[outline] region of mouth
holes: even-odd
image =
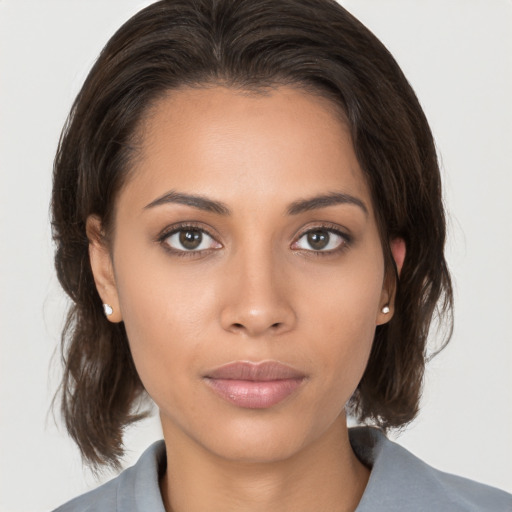
[[[204,377],[204,381],[215,393],[228,402],[238,407],[253,409],[263,409],[271,407],[283,401],[295,392],[306,378],[304,374],[289,366],[275,361],[268,361],[257,363],[240,361],[221,366],[207,373]]]

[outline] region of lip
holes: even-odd
[[[289,366],[275,361],[266,361],[257,363],[242,361],[220,366],[207,373],[204,377],[206,384],[219,396],[235,406],[253,409],[265,409],[278,404],[295,392],[306,378],[304,374]]]

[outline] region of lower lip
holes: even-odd
[[[254,381],[223,379],[216,379],[208,378],[205,379],[211,388],[220,396],[227,401],[239,407],[253,409],[262,409],[271,407],[281,402],[297,390],[304,379],[287,379],[268,381]]]

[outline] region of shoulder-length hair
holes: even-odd
[[[155,101],[178,87],[220,85],[257,92],[278,85],[294,86],[325,96],[341,109],[350,129],[357,158],[371,192],[387,268],[394,271],[389,241],[399,236],[406,241],[407,257],[397,283],[395,313],[390,323],[377,327],[368,366],[349,405],[352,413],[362,422],[375,424],[384,430],[405,425],[417,414],[426,357],[427,336],[434,313],[447,314],[451,328],[452,287],[444,256],[445,224],[439,167],[432,134],[419,102],[393,57],[374,35],[334,0],[161,0],[144,9],[126,22],[108,42],[89,74],[74,103],[62,135],[55,160],[52,202],[53,234],[56,246],[55,263],[59,280],[72,302],[62,336],[64,372],[60,389],[61,407],[68,431],[89,463],[117,465],[123,453],[122,434],[124,427],[144,416],[134,406],[146,394],[134,366],[123,324],[113,324],[105,319],[90,267],[85,226],[88,215],[99,215],[107,233],[111,227],[116,195],[129,174],[131,161],[136,155],[137,128]]]

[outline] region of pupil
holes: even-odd
[[[184,248],[192,250],[197,248],[201,244],[202,238],[202,232],[195,230],[189,230],[180,232],[179,240],[181,244]]]
[[[325,231],[318,230],[308,233],[308,242],[310,246],[314,249],[322,249],[326,247],[329,242],[329,234]]]

